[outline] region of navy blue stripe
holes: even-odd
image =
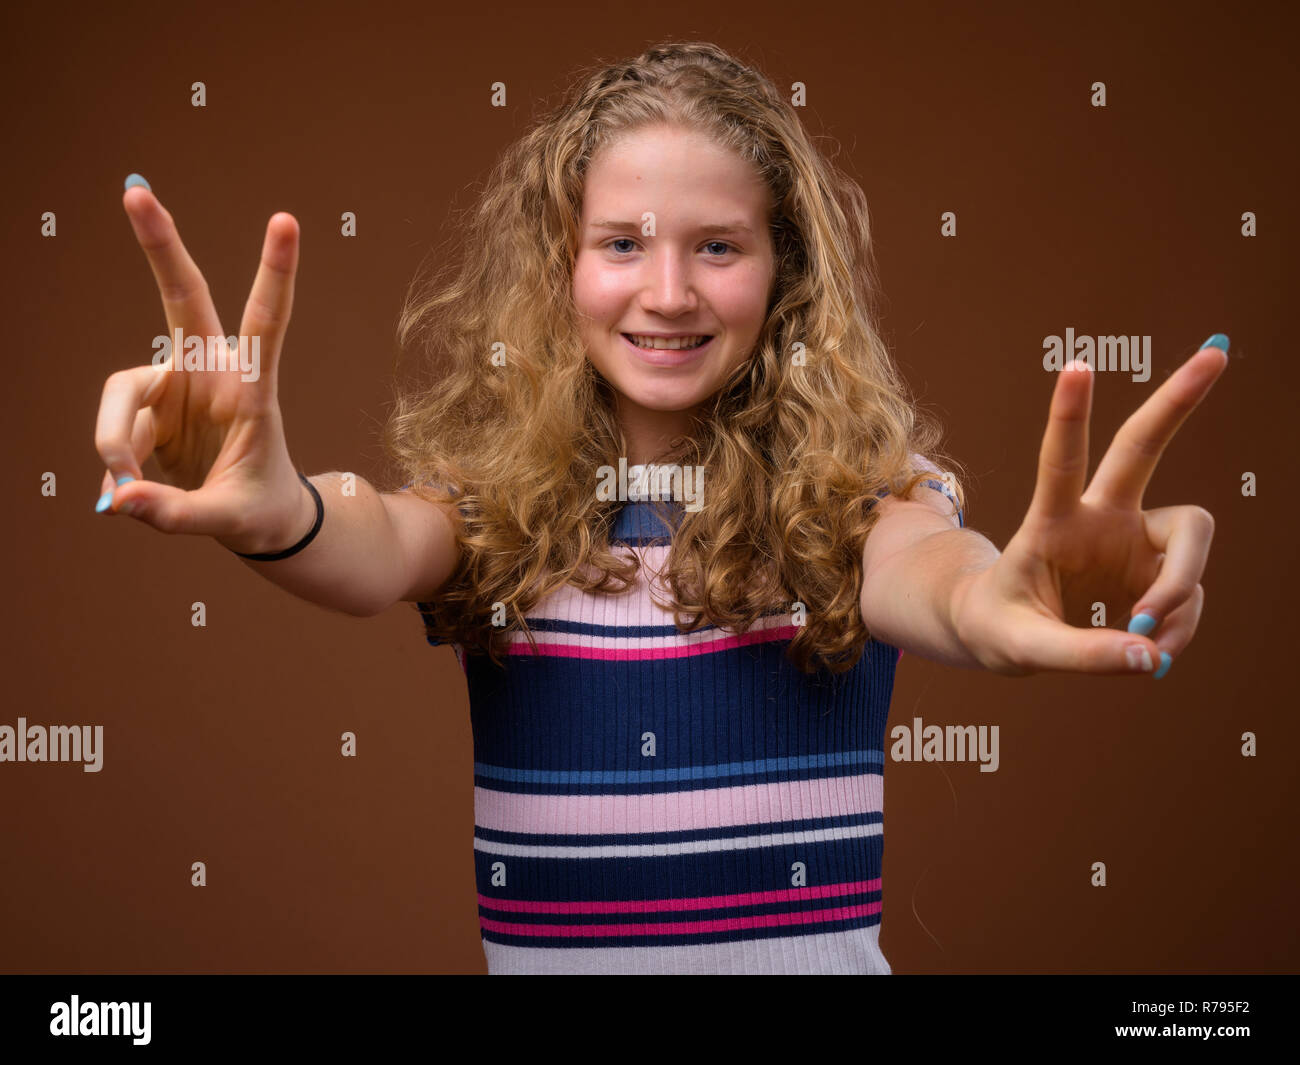
[[[537,631],[617,639],[656,637],[680,638],[684,635],[673,625],[605,625],[556,619],[530,617],[527,622],[530,628]],[[711,624],[700,626],[697,632],[716,631],[725,635],[732,635]]]
[[[684,854],[595,858],[546,858],[515,856],[474,850],[476,890],[488,900],[493,898],[567,902],[701,897],[789,889],[795,887],[869,880],[882,876],[883,834]],[[494,864],[504,872],[506,883],[498,887],[492,884]],[[803,863],[805,884],[794,885],[795,863]]]
[[[475,775],[474,786],[508,794],[573,796],[670,794],[726,787],[739,787],[780,783],[787,785],[793,782],[831,780],[841,777],[854,777],[871,774],[883,775],[883,765],[862,764],[833,767],[809,768],[784,771],[778,774],[769,772],[743,773],[722,778],[680,781],[645,781],[616,784],[610,783],[566,784],[511,782]]]
[[[475,778],[512,783],[583,785],[706,781],[739,776],[774,774],[778,776],[811,768],[830,768],[883,766],[884,759],[883,750],[826,752],[801,756],[707,765],[640,769],[571,771],[527,769],[489,765],[475,761],[474,767]]]
[[[679,639],[685,635],[674,624],[654,625],[607,625],[553,618],[528,617],[529,628],[535,631],[616,640],[626,640],[648,638]],[[734,634],[711,623],[705,623],[691,633],[730,636]],[[415,604],[426,624],[432,620],[432,603],[420,602]],[[773,612],[760,616],[759,621],[774,617],[789,619],[789,612]],[[526,635],[519,631],[520,638],[526,639]]]
[[[712,654],[632,662],[512,655],[505,670],[475,655],[467,658],[475,763],[555,772],[641,771],[882,749],[897,660],[897,648],[869,640],[860,660],[843,675],[799,673],[786,659],[784,642],[747,645]],[[645,734],[653,734],[653,755],[641,753],[651,748]]]
[[[475,826],[474,837],[489,842],[531,845],[572,846],[632,845],[656,843],[665,844],[728,839],[764,834],[822,830],[882,822],[882,812],[873,812],[727,826],[702,829],[632,833],[590,834],[551,834],[504,831]]]

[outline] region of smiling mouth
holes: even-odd
[[[620,334],[630,343],[643,351],[689,351],[703,346],[713,339],[712,335],[696,335],[678,338],[665,338],[651,337],[627,333]]]

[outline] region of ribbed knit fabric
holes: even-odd
[[[892,969],[881,951],[883,783],[886,724],[899,649],[871,640],[848,673],[804,675],[782,653],[796,632],[789,612],[771,615],[740,636],[712,626],[682,635],[649,592],[666,560],[671,534],[648,501],[623,503],[610,539],[616,550],[636,551],[643,563],[637,586],[622,595],[588,594],[568,585],[547,596],[528,616],[538,653],[515,632],[505,669],[453,645],[468,681],[474,748],[475,865],[481,934],[490,974],[888,974]],[[939,480],[926,484],[951,494]]]

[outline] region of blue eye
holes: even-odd
[[[625,255],[633,249],[620,249],[615,246],[624,243],[635,245],[637,243],[631,238],[615,238],[607,242],[606,247],[614,250],[616,254]],[[719,240],[707,242],[706,248],[717,246],[724,250],[720,253],[708,257],[720,258],[733,249],[729,243]]]

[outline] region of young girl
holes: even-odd
[[[669,43],[590,74],[501,158],[466,229],[462,263],[418,288],[401,320],[401,341],[422,351],[426,374],[399,399],[385,438],[405,486],[382,494],[352,475],[298,475],[284,439],[275,390],[298,253],[298,224],[286,213],[272,217],[240,335],[261,337],[261,377],[210,369],[162,374],[150,366],[115,373],[106,384],[95,441],[107,468],[99,509],[129,514],[163,531],[212,535],[285,590],[334,609],[370,616],[401,600],[417,604],[431,643],[451,642],[468,680],[474,738],[475,860],[482,937],[490,973],[890,973],[881,949],[884,737],[895,669],[903,648],[944,663],[1019,676],[1040,669],[1163,673],[1196,629],[1212,521],[1199,506],[1140,511],[1141,494],[1164,445],[1225,366],[1226,337],[1184,364],[1123,427],[1085,494],[1090,372],[1059,374],[1030,514],[1004,553],[964,525],[959,481],[935,466],[937,427],[914,408],[873,325],[868,216],[863,193],[816,150],[796,111],[767,78],[708,43]],[[159,283],[171,330],[223,337],[204,283],[163,207],[137,177],[123,201]],[[1121,618],[1142,599],[1129,630],[1080,628],[1098,600]],[[154,454],[166,483],[144,482],[139,464]]]

